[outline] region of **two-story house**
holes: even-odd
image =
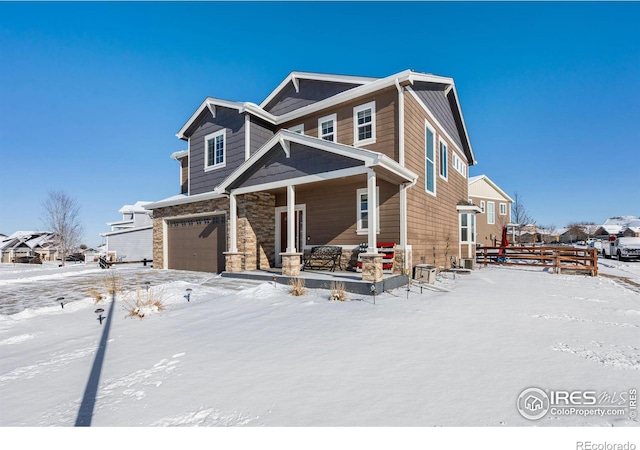
[[[481,211],[476,215],[476,225],[477,233],[476,242],[484,246],[493,246],[500,245],[502,238],[503,227],[510,227],[516,225],[511,223],[511,206],[514,200],[495,183],[485,175],[480,175],[469,178],[469,198],[473,204],[478,205]]]
[[[468,167],[476,163],[453,79],[409,70],[383,78],[376,78],[293,72],[259,104],[206,98],[176,135],[187,143],[187,150],[171,155],[181,163],[181,194],[146,206],[154,212],[154,267],[219,272],[245,271],[281,266],[285,275],[298,275],[303,250],[319,245],[342,246],[342,267],[353,267],[361,243],[366,243],[368,249],[362,257],[363,279],[379,281],[381,261],[377,243],[396,244],[394,272],[405,273],[420,262],[448,268],[454,258],[466,257],[475,246],[474,216],[479,208],[468,205]]]

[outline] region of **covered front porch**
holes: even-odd
[[[286,131],[280,131],[274,138],[233,173],[217,190],[229,196],[229,226],[228,249],[225,253],[227,274],[252,271],[254,266],[246,263],[255,251],[239,246],[238,231],[251,226],[251,219],[243,219],[243,224],[239,227],[239,202],[247,195],[266,195],[273,198],[272,209],[261,214],[272,216],[273,229],[267,231],[270,235],[269,249],[261,250],[272,255],[269,266],[270,272],[277,266],[282,277],[300,277],[303,264],[303,252],[318,246],[339,246],[349,259],[349,253],[356,255],[361,273],[345,272],[345,277],[367,283],[383,282],[383,255],[377,251],[379,242],[391,241],[404,252],[399,273],[404,275],[407,266],[406,217],[406,188],[418,177],[385,155]],[[258,265],[261,270],[267,269],[262,265]]]

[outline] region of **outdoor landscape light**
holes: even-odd
[[[372,284],[370,287],[371,295],[372,293],[373,297],[374,304],[375,306],[376,287],[375,284]]]
[[[56,301],[60,303],[61,307],[64,308],[64,297],[58,297]]]
[[[151,282],[147,281],[143,283],[145,286],[147,293],[150,287],[150,283]]]
[[[98,319],[101,325],[104,318],[102,315],[102,314],[104,311],[104,309],[100,308],[99,308],[94,311],[98,316]]]
[[[186,289],[187,295],[184,297],[186,298],[189,303],[190,301],[190,297],[192,290],[192,288],[188,288]]]

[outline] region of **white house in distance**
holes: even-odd
[[[143,207],[151,202],[139,201],[132,205],[124,205],[119,211],[122,215],[122,220],[107,223],[111,228],[110,232],[101,233],[101,236],[106,237],[106,253],[110,260],[126,262],[133,262],[147,260],[152,260],[153,254],[152,212]]]

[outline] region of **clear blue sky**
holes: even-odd
[[[258,103],[293,70],[382,77],[407,69],[454,77],[478,165],[470,170],[471,175],[486,174],[511,195],[518,190],[525,206],[538,224],[562,226],[573,221],[602,222],[613,215],[640,215],[640,3],[416,3],[289,3],[75,3],[0,3],[0,233],[42,228],[40,205],[49,190],[63,190],[81,203],[86,245],[100,245],[108,221],[119,220],[119,207],[140,200],[157,201],[179,192],[179,166],[168,155],[187,146],[174,136],[206,96]]]

